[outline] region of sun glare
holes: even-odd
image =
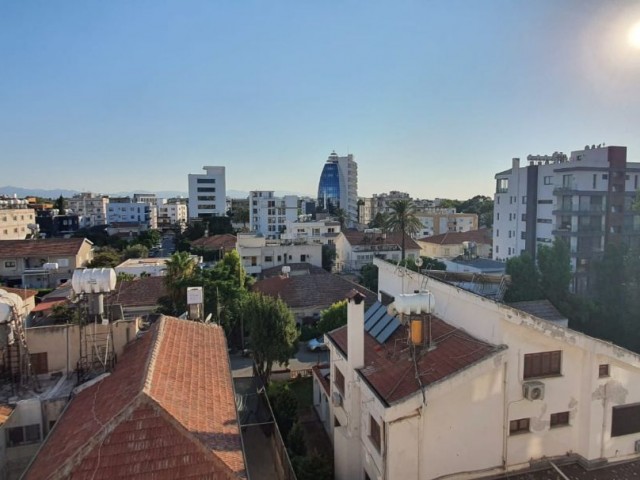
[[[640,21],[633,25],[629,31],[628,38],[630,45],[633,47],[640,49]]]

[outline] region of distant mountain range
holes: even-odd
[[[81,191],[62,189],[40,189],[9,186],[0,187],[0,195],[11,196],[15,195],[19,198],[23,198],[29,196],[35,196],[43,198],[48,198],[55,199],[61,196],[69,198],[82,192]],[[158,191],[154,192],[146,190],[137,190],[135,191],[106,193],[111,196],[133,196],[134,193],[155,193],[159,198],[188,197],[188,192],[180,191]],[[231,190],[226,191],[227,196],[233,198],[245,198],[249,196],[249,191]],[[308,195],[295,192],[283,191],[275,191],[276,196],[290,195],[309,196]]]

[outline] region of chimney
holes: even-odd
[[[520,163],[520,159],[518,158],[513,158],[512,161],[512,173],[516,173],[514,172],[519,169]]]
[[[365,296],[354,289],[347,295],[347,328],[348,340],[347,345],[348,363],[352,369],[358,369],[364,367],[365,363],[364,358],[364,302]]]

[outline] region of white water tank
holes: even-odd
[[[12,308],[14,307],[19,311],[17,312],[22,312],[24,304],[23,300],[17,295],[0,289],[0,324],[6,323],[11,319],[12,313]]]
[[[95,269],[79,269],[74,271],[72,278],[72,288],[76,294],[83,293],[106,293],[115,289],[116,281],[116,274],[114,269],[110,268],[97,268]]]
[[[409,294],[400,294],[395,297],[394,306],[397,311],[402,314],[408,315],[412,313],[420,314],[421,313],[432,313],[435,306],[435,299],[431,292],[426,291],[424,292]]]

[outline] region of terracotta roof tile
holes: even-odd
[[[253,285],[253,289],[267,295],[280,298],[291,308],[306,308],[311,307],[326,308],[339,301],[343,301],[354,288],[365,296],[365,304],[369,306],[376,302],[377,297],[375,293],[362,286],[347,280],[340,276],[325,272],[324,274],[292,276],[287,278],[283,277],[273,277],[258,281]]]
[[[394,245],[401,246],[402,238],[402,234],[398,232],[394,233],[389,233],[384,236],[380,233],[375,234],[371,234],[359,231],[349,230],[342,232],[348,241],[352,246],[357,245],[361,246],[366,245]],[[420,250],[420,246],[408,235],[404,234],[405,238],[405,250]]]
[[[192,242],[192,246],[197,247],[203,248],[207,250],[216,250],[223,249],[229,251],[236,248],[237,237],[231,234],[220,234],[207,237],[203,237],[195,240]]]
[[[409,349],[406,343],[408,337],[407,326],[401,325],[385,343],[379,344],[368,332],[364,333],[365,351],[365,367],[359,370],[382,399],[389,405],[395,403],[420,390],[420,386],[416,378],[414,364],[409,361]],[[467,333],[448,324],[434,316],[431,325],[432,335],[436,348],[432,350],[420,349],[417,364],[422,384],[426,387],[453,375],[479,361],[492,355],[503,348],[476,339]],[[348,355],[347,344],[348,325],[327,334],[333,342],[345,355]]]
[[[60,478],[89,479],[147,478],[160,479],[189,478],[220,479],[247,478],[224,335],[222,327],[163,317],[150,332],[134,342],[122,356],[113,374],[80,392],[70,403],[25,474],[24,479],[55,479]]]
[[[37,290],[27,289],[14,288],[2,286],[0,286],[0,289],[7,291],[9,293],[13,293],[18,295],[22,300],[26,300],[27,299],[35,296],[38,292]]]
[[[419,239],[419,241],[441,245],[457,245],[461,244],[465,241],[472,241],[481,244],[486,244],[491,245],[492,241],[491,230],[484,228],[486,229],[481,229],[464,232],[449,232]]]
[[[10,416],[15,408],[11,406],[4,404],[0,404],[0,426],[3,425]]]
[[[43,256],[70,256],[77,255],[84,242],[93,245],[90,241],[84,238],[53,238],[53,239],[21,240],[6,240],[0,241],[0,258],[14,258],[18,257]]]
[[[126,307],[151,306],[157,305],[160,298],[168,294],[165,277],[140,277],[132,280],[122,281],[118,282],[113,293],[106,298],[105,303],[113,303],[120,304]]]

